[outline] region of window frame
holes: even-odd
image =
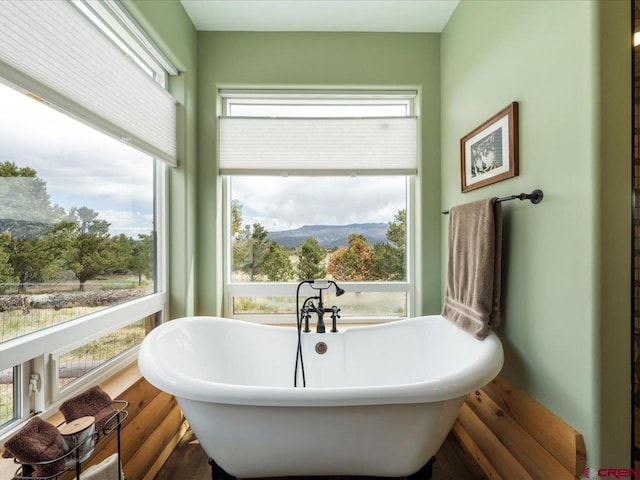
[[[162,161],[154,159],[154,231],[156,240],[155,263],[155,293],[147,295],[20,336],[0,343],[0,370],[17,366],[19,371],[18,379],[14,379],[14,393],[18,398],[14,420],[8,422],[0,428],[0,443],[16,432],[32,414],[52,415],[64,400],[78,394],[89,386],[99,383],[137,359],[138,345],[106,361],[101,365],[83,375],[63,389],[58,387],[56,365],[54,359],[57,352],[64,350],[70,345],[84,344],[151,315],[159,315],[160,323],[165,320],[168,309],[167,276],[167,213],[167,171],[169,167]],[[33,374],[39,377],[39,389],[34,392],[29,392],[29,381]]]
[[[57,373],[54,358],[57,352],[64,350],[70,345],[82,344],[108,334],[148,316],[156,315],[160,324],[167,318],[169,299],[168,291],[168,174],[169,164],[149,154],[152,158],[153,177],[154,215],[153,231],[155,238],[154,270],[155,292],[151,294],[116,305],[0,343],[0,370],[14,367],[14,419],[0,426],[0,444],[14,434],[34,415],[42,415],[46,418],[54,414],[63,401],[104,380],[136,360],[139,346],[135,346],[105,362],[68,385],[61,391],[57,384]],[[91,5],[91,10],[108,27],[154,72],[152,78],[162,87],[166,89],[168,75],[178,74],[176,70],[123,7],[117,2],[109,0],[103,4],[94,0],[80,1]],[[82,119],[82,114],[67,107],[47,104],[72,118]],[[2,82],[15,90],[29,94],[24,87],[8,78],[2,78]],[[91,124],[92,128],[101,131],[100,125]],[[122,143],[127,144],[126,139],[121,137]],[[35,382],[30,387],[30,378]]]
[[[394,90],[333,90],[329,91],[317,90],[253,90],[221,89],[218,93],[222,116],[228,116],[233,103],[248,104],[279,104],[309,105],[328,104],[335,105],[372,104],[385,105],[402,103],[407,106],[406,115],[411,116],[415,115],[418,98],[418,91]],[[295,324],[295,315],[277,314],[234,314],[234,297],[244,296],[261,297],[267,296],[286,297],[294,297],[298,282],[231,282],[232,261],[231,236],[231,194],[230,179],[233,175],[220,175],[222,182],[222,206],[223,284],[222,315],[228,318],[264,324]],[[340,286],[348,292],[406,292],[406,316],[365,316],[349,317],[342,320],[352,324],[362,324],[383,323],[413,317],[416,311],[416,237],[417,228],[416,204],[418,177],[420,173],[420,166],[418,161],[418,172],[414,175],[400,175],[407,178],[406,200],[406,281],[398,281],[340,282]],[[304,176],[324,176],[318,173],[311,173]]]

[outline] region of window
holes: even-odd
[[[175,102],[163,88],[167,74],[174,72],[118,3],[87,0],[64,2],[7,2],[0,17],[0,235],[0,442],[33,413],[51,414],[59,402],[100,381],[135,358],[137,345],[151,328],[161,321],[166,306],[165,253],[165,190],[167,166],[176,164],[175,137]]]
[[[0,83],[0,206],[0,350],[10,363],[0,367],[0,424],[18,420],[29,410],[44,408],[62,394],[63,387],[71,393],[83,387],[75,380],[116,358],[120,358],[141,342],[150,325],[143,319],[164,309],[164,283],[157,259],[164,257],[158,247],[158,213],[162,199],[160,184],[164,169],[153,158],[39,102],[30,95]],[[24,364],[48,385],[19,402],[22,385],[15,380],[13,365]],[[50,352],[54,352],[51,370],[41,368]],[[80,346],[70,353],[65,347],[71,343]],[[93,342],[86,339],[100,335]],[[110,312],[119,306],[118,313]]]
[[[382,321],[412,315],[413,273],[411,269],[413,220],[412,201],[416,168],[416,122],[412,115],[415,92],[333,93],[220,91],[225,109],[220,128],[220,167],[224,182],[226,205],[226,250],[225,315],[248,320],[289,323],[294,321],[296,284],[299,280],[325,278],[334,279],[348,292],[335,301],[330,290],[325,303],[334,302],[340,307],[343,322]]]
[[[116,330],[106,335],[102,335],[91,342],[82,341],[82,345],[74,348],[68,345],[61,353],[54,352],[52,355],[58,380],[57,385],[61,389],[86,374],[141,343],[147,333],[156,326],[157,318],[155,314],[144,319],[139,320]]]
[[[18,405],[19,403],[18,398],[16,398],[17,390],[15,387],[17,384],[16,380],[17,378],[18,367],[12,367],[0,371],[0,427],[3,425],[8,423],[17,418],[19,411]]]
[[[0,341],[4,341],[124,302],[156,292],[155,272],[154,193],[154,159],[50,108],[15,90],[0,84],[0,167],[0,301],[2,305]]]

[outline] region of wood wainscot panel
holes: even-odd
[[[578,479],[586,464],[586,450],[582,435],[561,419],[499,375],[495,380],[483,388],[467,396],[453,430],[473,456],[489,478],[503,478],[507,480],[514,478],[549,479]]]

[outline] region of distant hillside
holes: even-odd
[[[372,246],[375,242],[387,242],[386,235],[388,227],[388,223],[364,223],[362,224],[338,225],[306,225],[297,229],[272,232],[268,233],[268,239],[276,241],[286,247],[294,247],[305,241],[309,236],[315,238],[322,247],[333,248],[347,245],[347,239],[350,234],[355,233],[362,234]]]
[[[23,237],[31,239],[37,238],[47,232],[53,225],[48,223],[35,221],[12,219],[0,219],[0,233],[7,232],[11,233],[13,237]]]

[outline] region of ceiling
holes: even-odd
[[[180,0],[196,29],[200,31],[341,31],[364,32],[441,32],[458,4],[460,0]]]

